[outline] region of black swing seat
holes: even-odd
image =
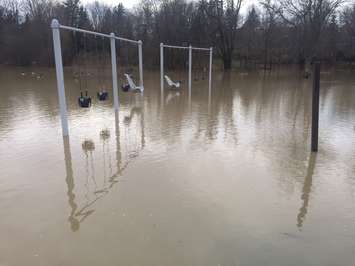
[[[91,105],[91,97],[85,96],[80,96],[78,99],[78,103],[80,107],[85,108],[89,108]]]
[[[131,88],[129,84],[126,84],[122,85],[122,91],[124,92],[128,92],[132,89]]]
[[[104,91],[101,91],[97,93],[97,98],[98,96],[99,101],[104,101],[108,99],[108,92],[103,90]]]

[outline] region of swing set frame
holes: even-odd
[[[64,78],[62,56],[60,30],[67,30],[75,32],[80,32],[85,34],[98,36],[110,39],[111,57],[112,79],[112,85],[114,104],[114,108],[116,112],[119,110],[119,102],[118,89],[117,72],[116,49],[116,41],[121,41],[126,42],[137,45],[138,49],[139,65],[139,86],[143,88],[143,61],[142,46],[143,44],[141,40],[133,40],[117,36],[113,33],[105,34],[97,32],[89,31],[83,29],[62,25],[61,25],[57,19],[53,19],[51,24],[53,39],[54,53],[56,69],[57,84],[59,103],[63,136],[69,136],[69,131],[67,113],[67,108],[65,92]]]
[[[163,94],[164,90],[164,48],[177,49],[181,49],[188,50],[188,83],[189,97],[191,97],[192,77],[192,56],[193,50],[197,50],[210,52],[209,53],[209,78],[208,82],[209,95],[211,91],[212,75],[212,67],[213,51],[213,47],[208,48],[194,47],[190,45],[191,46],[185,46],[167,45],[163,43],[160,43],[160,68],[161,90],[161,94]]]

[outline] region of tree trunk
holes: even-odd
[[[232,67],[232,61],[231,57],[227,57],[229,56],[223,58],[224,67],[224,70],[230,70]]]
[[[312,65],[312,61],[309,57],[308,59],[306,59],[305,63],[304,74],[304,78],[307,79],[311,76]]]

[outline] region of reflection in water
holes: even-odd
[[[68,202],[71,209],[70,215],[68,219],[71,229],[74,232],[80,229],[80,224],[90,215],[95,211],[93,210],[85,210],[92,204],[88,203],[84,205],[81,209],[78,210],[78,206],[75,200],[75,195],[74,190],[75,184],[73,175],[72,160],[70,146],[70,141],[69,137],[63,137],[64,150],[66,169],[66,180],[68,191],[67,193],[68,197]],[[89,171],[88,166],[89,162],[88,159],[88,153],[90,153],[92,158],[92,153],[95,148],[94,143],[90,140],[85,140],[82,145],[82,147],[86,154],[87,184],[88,180]],[[95,179],[94,174],[94,170],[92,173],[92,178]],[[92,166],[93,168],[93,162],[91,162]]]
[[[109,129],[104,129],[102,130],[101,130],[100,134],[100,138],[104,141],[108,140],[110,137],[110,133]]]
[[[100,138],[103,143],[103,163],[104,161],[103,173],[99,174],[103,176],[103,183],[101,187],[98,186],[95,175],[95,165],[93,157],[93,154],[95,150],[95,143],[91,140],[85,140],[82,144],[82,149],[84,150],[86,158],[86,179],[85,186],[87,191],[85,196],[86,202],[80,208],[78,205],[76,196],[74,192],[75,185],[69,137],[64,137],[63,139],[65,163],[66,167],[66,178],[68,201],[71,211],[68,220],[70,224],[70,227],[73,232],[80,230],[80,224],[94,212],[93,205],[99,200],[109,193],[109,192],[118,181],[117,177],[122,174],[132,160],[139,156],[139,151],[143,149],[145,144],[144,123],[144,117],[141,108],[133,107],[129,116],[125,116],[125,123],[123,126],[126,128],[130,128],[134,120],[135,116],[140,120],[140,127],[137,127],[136,123],[133,124],[135,129],[140,129],[139,135],[135,130],[135,134],[125,134],[126,147],[125,151],[127,155],[122,157],[122,151],[120,137],[119,115],[116,111],[115,118],[116,140],[116,158],[117,172],[110,175],[107,179],[106,170],[107,165],[106,162],[107,157],[109,162],[108,166],[111,173],[112,171],[111,158],[108,141],[111,135],[109,129],[100,130]],[[94,189],[90,187],[90,177],[94,185]],[[132,146],[130,140],[133,139],[137,141]],[[108,185],[106,182],[108,179]],[[92,198],[89,196],[95,196]]]
[[[165,102],[167,104],[168,104],[174,100],[180,97],[180,92],[178,91],[170,91],[167,96]]]
[[[85,210],[92,204],[86,204],[85,206],[78,210],[78,206],[75,200],[76,196],[74,192],[75,185],[73,173],[72,160],[70,146],[70,141],[69,137],[63,137],[64,152],[66,169],[66,178],[68,201],[69,205],[71,209],[70,215],[68,219],[72,232],[78,231],[80,227],[80,223],[81,223],[90,215],[95,211],[93,210]],[[93,143],[88,141],[85,143],[83,143],[83,147],[87,148],[91,153],[94,148]]]
[[[299,210],[299,214],[297,216],[297,227],[301,229],[303,225],[304,220],[305,220],[308,209],[310,195],[312,187],[312,182],[316,160],[317,153],[312,152],[310,155],[308,164],[307,173],[304,182],[301,199],[303,202],[302,206]]]
[[[77,205],[75,202],[74,186],[75,187],[73,176],[72,159],[71,157],[70,144],[69,136],[65,137],[63,137],[64,153],[65,158],[66,174],[66,180],[67,188],[68,202],[71,209],[70,215],[68,219],[71,226],[71,230],[74,232],[78,230],[80,226],[80,222],[75,218],[75,214],[77,209]]]
[[[109,141],[110,137],[110,133],[109,129],[102,129],[100,133],[100,139],[102,143],[103,164],[104,186],[106,185],[107,173],[107,161],[108,163],[109,175],[112,176],[112,168],[111,155]]]
[[[144,116],[141,107],[133,106],[135,107],[132,107],[128,116],[125,116],[124,120],[125,128],[125,149],[127,153],[128,151],[128,156],[129,158],[133,158],[138,156],[140,150],[144,148],[145,143],[144,126]],[[138,120],[139,117],[140,119],[140,124],[138,124]],[[134,121],[135,116],[137,119],[135,120]],[[139,138],[140,135],[140,140]]]
[[[116,167],[119,175],[121,173],[122,165],[122,158],[121,145],[120,138],[119,117],[119,113],[116,109],[115,114],[115,127],[116,153]],[[114,184],[118,183],[118,180],[116,180],[116,176],[114,175],[113,175],[109,178],[110,185],[111,183],[110,188],[115,185]]]
[[[88,154],[93,152],[95,149],[95,143],[91,140],[88,139],[86,140],[82,143],[82,148],[86,155],[88,155]]]
[[[130,124],[132,121],[135,115],[138,115],[142,113],[142,111],[140,107],[133,107],[133,109],[132,107],[128,116],[125,116],[124,122],[126,123],[124,124]]]

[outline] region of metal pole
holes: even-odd
[[[209,99],[211,96],[211,91],[212,75],[212,61],[213,53],[213,49],[211,46],[210,51],[209,66]]]
[[[139,63],[139,71],[140,81],[139,85],[142,89],[144,87],[143,84],[143,64],[142,47],[142,42],[140,39],[138,42],[138,47]]]
[[[163,43],[160,43],[160,73],[161,89],[161,95],[163,95],[164,87],[164,47]]]
[[[311,148],[312,152],[317,152],[318,150],[318,143],[319,115],[319,103],[320,83],[320,63],[315,63],[314,70],[313,86],[312,101],[312,125]]]
[[[112,74],[112,84],[114,103],[114,107],[115,111],[118,111],[119,109],[118,87],[117,76],[117,71],[116,52],[115,39],[115,35],[116,34],[112,33],[109,35],[111,36],[110,40],[111,52],[111,56]]]
[[[66,99],[65,95],[64,76],[63,71],[62,54],[61,50],[60,27],[58,20],[54,19],[53,18],[51,25],[53,36],[53,40],[54,50],[56,69],[57,85],[59,101],[60,112],[61,118],[62,130],[63,136],[68,136],[69,134],[68,126],[67,111]]]
[[[191,88],[192,72],[192,47],[190,44],[189,49],[189,66],[188,81],[189,97],[191,97]]]
[[[190,44],[189,49],[189,68],[188,72],[189,70],[188,77],[188,91],[189,89],[188,101],[189,111],[191,107],[191,91],[192,83],[191,85],[192,81],[192,47]]]

